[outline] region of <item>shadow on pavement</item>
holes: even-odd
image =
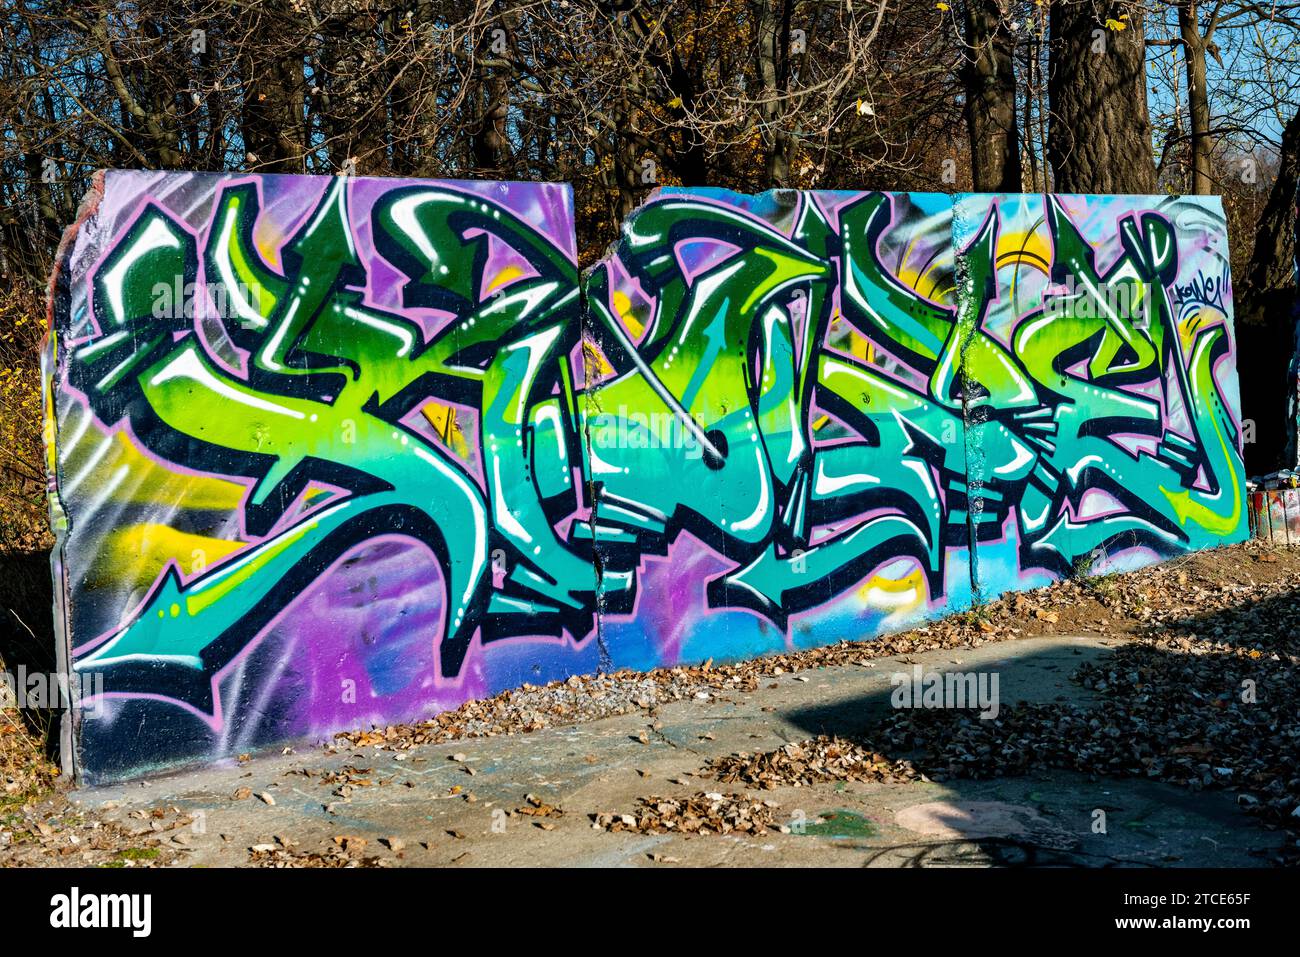
[[[1215,650],[1205,636],[1239,634],[1243,615],[1288,628],[1297,599],[1292,595],[1176,624],[1161,643],[1123,642],[1105,656],[1082,661],[1070,676],[1079,693],[1044,698],[1024,676],[1043,665],[1038,654],[1015,655],[1015,641],[1006,642],[1007,657],[966,672],[958,663],[917,676],[912,666],[889,661],[891,688],[854,699],[794,710],[785,717],[811,736],[839,737],[893,761],[904,759],[943,790],[943,799],[897,811],[892,822],[920,839],[884,847],[855,840],[843,845],[867,852],[866,866],[1260,866],[1294,861],[1297,829],[1288,815],[1299,802],[1300,781],[1288,757],[1300,739],[1300,711],[1290,702],[1297,670],[1282,650],[1296,639],[1262,633],[1249,650]],[[980,679],[988,692],[997,673],[1000,692],[996,717],[981,718],[970,704]]]

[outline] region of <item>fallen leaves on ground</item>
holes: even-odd
[[[558,807],[549,804],[532,794],[527,794],[525,798],[525,805],[516,809],[516,814],[538,818],[558,818],[563,816],[563,811]]]
[[[915,763],[932,778],[1001,776],[1045,768],[1062,768],[1100,775],[1144,777],[1196,790],[1211,789],[1235,793],[1239,804],[1271,827],[1289,832],[1288,860],[1300,854],[1300,772],[1294,757],[1300,750],[1300,712],[1292,698],[1300,675],[1300,602],[1288,594],[1266,612],[1273,634],[1258,628],[1259,608],[1250,605],[1226,610],[1147,635],[1117,648],[1104,662],[1083,664],[1072,678],[1099,696],[1091,707],[1063,703],[1003,705],[997,718],[984,720],[972,712],[905,710],[893,712],[869,745],[893,753],[921,752]]]
[[[1100,776],[1142,777],[1191,789],[1233,792],[1242,808],[1289,836],[1279,862],[1300,860],[1300,771],[1294,757],[1300,750],[1300,712],[1292,698],[1300,676],[1300,572],[1281,569],[1275,551],[1251,561],[1261,546],[1250,543],[1217,553],[1220,581],[1205,555],[1131,573],[1100,583],[1065,582],[1033,593],[1008,596],[996,604],[1025,615],[1094,591],[1093,603],[1125,610],[1131,637],[1100,662],[1082,664],[1071,678],[1097,695],[1096,703],[1002,704],[998,718],[983,719],[973,710],[896,709],[877,728],[854,740],[821,737],[757,755],[739,754],[713,762],[708,769],[723,782],[770,788],[852,780],[905,780],[922,772],[931,779],[998,777],[1059,768]],[[1267,577],[1251,569],[1268,568]]]
[[[257,844],[249,848],[249,864],[255,867],[281,869],[312,868],[378,868],[391,866],[383,858],[363,853],[369,842],[362,838],[341,835],[336,837],[324,850],[299,850],[294,841],[278,837],[274,843]]]
[[[909,761],[891,759],[880,753],[839,737],[821,736],[810,741],[788,744],[774,751],[754,754],[742,753],[715,760],[706,768],[723,784],[738,783],[769,790],[784,786],[807,787],[822,783],[847,781],[908,782],[920,776]]]
[[[593,827],[613,832],[628,831],[651,834],[678,833],[696,835],[742,833],[756,835],[768,834],[769,829],[780,830],[774,814],[780,805],[771,801],[757,800],[741,794],[700,793],[686,797],[647,797],[638,799],[637,811],[633,814],[603,813],[592,815]]]
[[[188,850],[193,838],[193,818],[173,808],[155,808],[141,816],[122,821],[109,820],[73,805],[62,792],[57,792],[41,800],[0,814],[0,866],[12,867],[33,866],[105,867],[116,868],[153,867],[171,863]]]

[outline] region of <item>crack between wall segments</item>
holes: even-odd
[[[965,292],[971,279],[968,258],[957,245],[958,199],[961,194],[952,196],[951,216],[949,234],[955,257],[955,287],[958,299],[954,314],[959,339],[958,352],[958,381],[961,389],[963,462],[965,472],[967,505],[966,514],[968,553],[968,571],[972,608],[982,603],[982,588],[980,583],[978,564],[976,510],[971,466],[972,458],[977,450],[972,440],[973,411],[970,401],[969,379],[967,375],[967,353],[974,338],[975,321],[965,322],[966,311],[973,298]]]
[[[590,508],[590,518],[592,533],[592,565],[594,584],[594,626],[598,652],[598,673],[607,673],[613,670],[613,661],[603,631],[603,621],[605,601],[603,586],[603,561],[600,553],[598,535],[599,501],[592,476],[590,423],[594,413],[600,413],[599,400],[589,386],[595,366],[594,359],[588,350],[589,313],[585,277],[580,277],[578,287],[580,310],[580,344],[582,349],[584,384],[582,400],[588,411],[580,433],[580,440],[583,472]]]

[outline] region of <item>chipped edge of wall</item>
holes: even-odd
[[[61,377],[61,365],[65,355],[60,341],[56,316],[68,309],[71,295],[71,259],[76,247],[76,241],[86,223],[95,216],[104,197],[106,171],[100,170],[93,174],[91,186],[80,202],[74,222],[65,228],[56,251],[46,296],[46,331],[41,344],[42,407],[49,520],[55,539],[50,558],[54,600],[53,604],[56,668],[67,689],[59,718],[59,748],[61,773],[78,784],[83,783],[74,727],[79,709],[79,691],[71,669],[70,591],[63,556],[72,529],[60,495],[59,466],[59,425],[56,387]]]

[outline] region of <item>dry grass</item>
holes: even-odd
[[[0,654],[0,701],[0,820],[14,808],[31,804],[46,797],[53,788],[59,773],[57,767],[47,756],[46,747],[53,718],[50,713],[18,709],[12,694],[14,669],[4,655]],[[0,615],[8,615],[8,610],[0,609]]]
[[[58,769],[46,756],[44,747],[45,729],[39,723],[34,727],[14,708],[0,710],[0,818],[15,808],[34,803],[48,796],[58,779]]]

